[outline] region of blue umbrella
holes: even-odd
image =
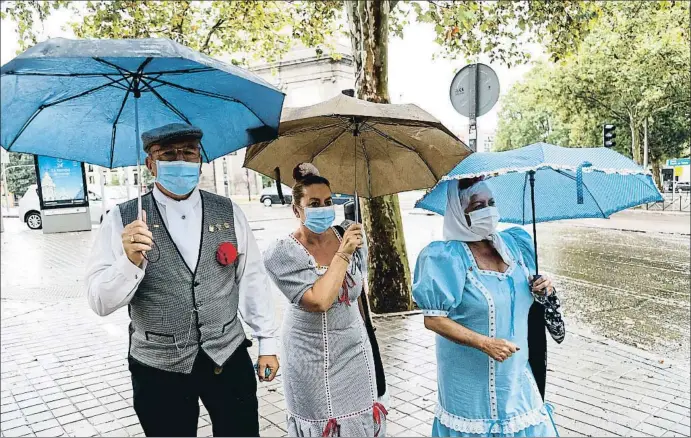
[[[443,215],[446,209],[447,197],[447,185],[460,179],[485,177],[494,194],[502,222],[524,225],[532,223],[536,255],[535,266],[538,271],[536,223],[566,219],[589,218],[607,218],[614,213],[648,202],[661,201],[662,197],[650,174],[631,160],[609,149],[603,148],[564,148],[544,143],[538,143],[506,152],[476,153],[461,162],[448,174],[425,196],[415,206]]]
[[[7,150],[85,162],[111,168],[139,164],[145,155],[140,145],[140,132],[174,122],[195,125],[203,130],[202,157],[207,162],[254,143],[276,138],[284,96],[282,92],[248,71],[219,61],[167,39],[75,40],[56,38],[37,44],[0,68],[1,100],[0,144]]]

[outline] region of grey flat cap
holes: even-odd
[[[144,150],[148,152],[151,146],[155,144],[163,144],[171,141],[177,138],[195,138],[200,140],[204,134],[200,128],[182,123],[172,123],[144,132],[141,136]]]

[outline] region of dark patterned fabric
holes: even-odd
[[[544,320],[546,328],[554,340],[559,344],[563,342],[565,335],[565,325],[561,313],[561,305],[555,289],[551,294],[546,296],[544,295],[534,294],[535,301],[541,304],[544,308]]]

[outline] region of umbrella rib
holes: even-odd
[[[121,74],[128,73],[129,75],[133,75],[134,73],[126,69],[115,64],[98,57],[93,57],[94,60],[102,64],[106,65],[115,69]],[[152,58],[148,58],[146,59],[150,59]]]
[[[124,90],[128,89],[130,85],[130,83],[126,77],[122,76],[118,79],[115,78],[110,75],[104,75],[103,77],[115,82],[118,83],[117,85],[113,84],[114,87]],[[128,86],[126,87],[123,85],[119,84],[123,78],[127,82]]]
[[[344,126],[342,123],[335,124],[317,128],[306,128],[292,132],[288,134],[280,134],[280,137],[288,137],[302,133],[316,131],[321,129],[325,129],[333,127]],[[248,162],[255,159],[274,142],[278,139],[274,139],[263,145],[260,150],[255,153],[253,157],[246,156],[246,162]],[[347,130],[349,126],[347,126],[346,129]]]
[[[243,102],[235,98],[216,93],[214,93],[202,90],[197,90],[192,88],[186,87],[173,83],[164,80],[153,78],[147,78],[148,80],[156,82],[178,89],[194,94],[202,95],[203,96],[217,98],[223,100],[241,104],[257,118],[260,122],[266,126],[271,126],[262,119],[262,118],[257,115],[257,113],[250,108]]]
[[[184,69],[176,70],[162,71],[158,71],[146,72],[146,75],[158,75],[181,74],[197,73],[212,72],[217,69],[210,67],[201,67],[199,68]]]
[[[597,200],[587,186],[587,185],[583,184],[583,186],[595,203],[599,210],[603,218],[607,217],[599,204]],[[575,182],[576,178],[560,170],[556,170],[557,173],[567,177]]]
[[[110,74],[100,73],[49,73],[27,72],[16,72],[11,71],[7,72],[4,72],[3,75],[26,76],[31,76],[54,77],[106,77]]]
[[[17,134],[7,147],[7,151],[9,152],[11,148],[26,129],[30,124],[44,109],[57,105],[61,103],[79,98],[92,93],[109,86],[112,86],[113,83],[117,83],[123,80],[125,78],[122,78],[116,81],[113,81],[85,91],[76,95],[53,102],[46,104],[40,105],[37,109],[24,124]]]
[[[315,127],[309,127],[289,132],[290,133],[283,133],[279,135],[282,137],[289,137],[308,132],[318,131],[319,130],[323,130],[335,127],[341,127],[346,126],[342,123],[336,123],[330,125]]]
[[[123,100],[119,111],[112,125],[111,145],[110,158],[110,168],[112,168],[113,164],[114,153],[115,143],[117,128],[117,124],[122,113],[131,90],[128,87],[128,89]]]
[[[111,73],[52,73],[30,72],[18,72],[11,71],[3,73],[3,75],[28,76],[62,77],[90,77],[107,76]],[[215,70],[212,68],[201,68],[195,69],[148,72],[146,75],[170,75],[209,72]],[[100,62],[103,61],[98,58],[92,58]],[[114,64],[107,64],[113,67],[118,67]],[[122,70],[128,74],[131,74],[128,70]],[[118,72],[121,74],[124,72],[120,71]]]
[[[583,186],[588,193],[594,201],[601,213],[603,218],[607,218],[606,214],[604,212],[599,204],[597,200],[589,189],[586,184],[583,184]]]
[[[587,186],[587,185],[583,184],[583,186],[588,193],[591,197],[600,211],[601,214],[603,218],[607,217],[599,204],[597,200]],[[573,176],[568,174],[561,170],[556,170],[556,172],[562,175],[567,177],[572,180],[574,181],[577,179]]]
[[[524,175],[524,187],[522,192],[523,194],[523,199],[522,206],[523,210],[522,215],[522,225],[526,225],[525,218],[525,196],[528,180],[528,174],[527,171]]]
[[[367,124],[368,127],[381,136],[393,142],[403,148],[416,154],[425,165],[435,181],[437,181],[442,177],[435,175],[431,167],[427,161],[417,150],[408,146],[378,129],[371,125]]]
[[[325,147],[311,157],[310,162],[311,163],[322,153],[338,140],[344,133],[346,133],[352,124],[351,125],[346,127],[339,133],[333,139],[327,143]]]
[[[192,125],[191,121],[176,107],[168,101],[157,92],[151,85],[148,81],[142,79],[142,82],[160,101],[174,113],[189,125]],[[207,153],[201,141],[200,143],[200,147],[208,163],[210,161]]]
[[[362,148],[365,159],[366,167],[368,178],[367,182],[368,190],[368,198],[372,198],[372,194],[371,179],[372,181],[371,168],[369,162],[369,158],[363,141],[361,140],[360,139],[360,144]],[[356,188],[356,193],[357,191],[357,186]]]

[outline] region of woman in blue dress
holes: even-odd
[[[444,241],[433,242],[423,250],[417,261],[413,290],[414,299],[425,315],[425,327],[437,333],[436,346],[438,373],[438,402],[432,436],[558,436],[551,414],[551,406],[544,403],[529,363],[528,338],[528,316],[535,299],[548,309],[541,329],[543,337],[545,323],[558,343],[564,338],[563,324],[558,309],[558,301],[548,278],[540,277],[532,285],[528,270],[534,257],[531,237],[519,227],[497,233],[499,217],[491,191],[485,182],[463,180],[448,184],[447,207],[444,219]]]

